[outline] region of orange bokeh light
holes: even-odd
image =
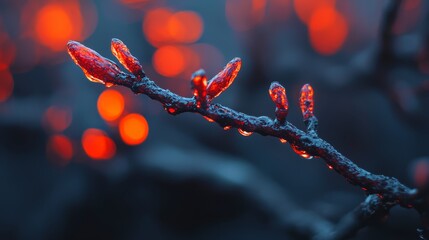
[[[3,70],[1,71],[0,72],[0,103],[5,101],[11,96],[13,92],[14,82],[13,77],[9,70]]]
[[[48,139],[47,146],[47,154],[54,162],[55,163],[62,166],[66,165],[72,158],[73,156],[73,146],[71,140],[67,137],[63,135],[59,134],[55,135],[53,135]]]
[[[309,23],[309,22],[315,13],[315,12],[321,8],[328,7],[335,7],[336,0],[294,0],[294,8],[296,13],[301,21],[305,23]]]
[[[323,7],[314,12],[314,13],[310,20],[308,27],[309,35],[311,44],[314,49],[319,53],[323,55],[330,55],[334,54],[340,50],[344,43],[348,34],[348,24],[345,18],[338,12],[332,7]]]
[[[100,95],[97,102],[97,108],[100,115],[105,121],[113,121],[120,117],[124,110],[124,107],[125,103],[123,95],[119,92],[115,90],[111,89],[109,89],[104,91]]]
[[[245,31],[250,29],[256,26],[261,23],[264,19],[265,15],[265,11],[267,0],[227,0],[225,7],[226,16],[228,21],[233,28],[238,31]]]
[[[201,17],[196,13],[192,11],[182,11],[174,14],[169,18],[167,25],[167,29],[170,35],[174,41],[181,43],[191,43],[197,41],[201,36],[203,32],[203,23]]]
[[[198,13],[191,11],[185,11],[173,12],[172,10],[164,8],[158,8],[150,11],[145,15],[143,23],[143,31],[148,42],[156,48],[165,44],[180,43],[191,43],[197,41],[201,36],[203,32],[203,21]]]
[[[116,151],[116,146],[113,140],[109,137],[107,135],[104,131],[97,129],[92,128],[87,130],[83,133],[82,140],[82,145],[85,152],[89,157],[95,160],[106,160],[111,158],[115,155]]]
[[[140,144],[145,141],[148,135],[149,131],[148,123],[147,122],[145,118],[141,115],[133,113],[134,114],[129,114],[123,118],[121,120],[119,126],[119,132],[122,139],[126,144],[131,145],[136,145]]]
[[[68,128],[70,125],[72,121],[72,113],[70,109],[65,107],[54,106],[50,106],[44,113],[42,120],[43,125],[49,130],[56,132],[61,132]]]
[[[74,1],[69,1],[64,3],[53,3],[45,5],[38,10],[35,20],[35,37],[40,43],[54,51],[60,51],[65,49],[65,46],[68,40],[73,39],[82,39],[82,25],[83,20],[80,11],[79,3]]]
[[[181,48],[176,46],[168,45],[169,46],[164,46],[157,49],[153,56],[153,65],[156,71],[160,74],[166,77],[173,77],[178,75],[182,73],[185,67],[185,55]]]

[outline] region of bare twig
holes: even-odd
[[[377,194],[386,201],[397,203],[410,208],[416,195],[416,191],[407,187],[394,178],[371,173],[359,167],[339,152],[330,144],[316,135],[301,131],[292,124],[288,122],[281,124],[265,116],[251,116],[212,102],[210,100],[220,94],[230,85],[238,71],[239,67],[238,60],[234,59],[228,64],[224,70],[213,78],[208,85],[211,98],[205,99],[206,107],[199,107],[195,97],[189,98],[180,96],[166,89],[161,88],[146,76],[142,77],[122,72],[115,64],[79,43],[72,41],[68,44],[69,53],[75,61],[84,71],[90,80],[103,83],[107,85],[120,85],[129,88],[134,92],[146,95],[162,104],[169,114],[175,115],[185,112],[193,112],[198,113],[216,122],[222,127],[237,128],[248,133],[256,132],[262,135],[268,135],[287,140],[296,152],[322,158],[330,168],[336,171],[352,184],[360,187],[369,194]],[[216,85],[220,87],[209,87]]]

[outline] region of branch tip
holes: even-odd
[[[133,56],[127,46],[120,40],[114,37],[111,41],[111,52],[126,69],[138,78],[141,79],[145,77],[145,74],[140,63],[137,58]]]
[[[282,85],[277,82],[272,82],[269,89],[269,94],[273,102],[275,103],[276,107],[275,113],[276,117],[276,119],[280,124],[284,124],[288,113],[288,109],[289,107],[285,89]]]
[[[239,72],[241,67],[242,62],[240,58],[236,57],[237,58],[234,58],[226,65],[222,71],[221,71],[208,82],[207,90],[207,94],[208,100],[212,100],[218,96],[223,92],[232,84]]]
[[[191,87],[193,91],[193,94],[196,100],[196,104],[197,108],[202,108],[200,107],[206,108],[207,106],[207,80],[205,72],[202,68],[192,74]]]

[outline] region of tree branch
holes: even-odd
[[[217,75],[210,81],[207,87],[207,98],[200,100],[198,95],[191,98],[183,97],[162,88],[144,74],[136,75],[124,73],[111,61],[79,43],[72,41],[68,45],[68,52],[74,60],[83,70],[86,75],[90,80],[108,85],[120,85],[131,89],[134,93],[143,94],[161,103],[169,114],[175,115],[186,112],[198,113],[225,128],[236,128],[247,134],[255,132],[265,136],[271,136],[287,140],[293,149],[302,156],[308,158],[312,156],[321,158],[325,161],[329,168],[334,170],[352,184],[360,187],[368,194],[377,194],[386,201],[399,204],[406,207],[412,207],[417,191],[409,188],[401,183],[395,178],[371,173],[359,167],[349,159],[340,153],[330,144],[313,133],[315,128],[311,126],[309,133],[300,130],[291,123],[286,121],[282,124],[265,116],[251,116],[210,101],[223,92],[233,81],[241,65],[241,59],[234,59]],[[308,105],[306,109],[301,103],[301,108],[305,121],[314,117],[312,99],[313,95],[302,90],[301,98],[306,93]],[[199,101],[204,101],[204,107],[196,103]],[[119,58],[121,63],[127,62]],[[130,52],[125,46],[125,51]],[[201,91],[205,89],[196,90]]]
[[[269,94],[275,105],[275,119],[264,116],[252,116],[212,102],[218,96],[232,84],[241,67],[241,59],[237,58],[232,59],[221,72],[208,81],[203,70],[199,70],[193,74],[191,82],[194,97],[183,97],[160,87],[146,75],[137,59],[131,54],[126,45],[117,39],[113,39],[111,48],[114,55],[125,68],[133,74],[125,73],[112,61],[103,57],[93,50],[77,42],[71,41],[67,45],[69,54],[77,65],[81,67],[87,78],[91,81],[101,83],[107,86],[119,85],[131,89],[134,93],[146,95],[152,99],[161,103],[166,111],[172,115],[188,112],[198,113],[210,121],[216,122],[225,129],[237,128],[242,135],[247,136],[255,132],[265,136],[272,136],[288,142],[293,150],[299,155],[308,159],[315,157],[323,159],[329,168],[334,170],[346,179],[351,184],[358,186],[368,194],[368,198],[353,211],[344,217],[335,227],[330,227],[316,236],[321,239],[343,239],[355,234],[358,230],[372,221],[386,215],[390,208],[398,204],[404,207],[417,209],[420,213],[425,212],[427,207],[422,202],[417,190],[407,187],[395,178],[371,173],[361,168],[339,152],[330,144],[318,136],[316,132],[318,121],[314,113],[314,90],[308,83],[302,87],[299,101],[304,123],[306,124],[306,131],[302,131],[286,120],[289,107],[285,88],[278,83],[272,83],[269,89]],[[293,216],[287,216],[288,223],[293,222]]]

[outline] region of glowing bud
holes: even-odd
[[[310,84],[306,84],[301,88],[300,97],[300,106],[304,121],[308,120],[309,118],[314,116],[314,91]]]
[[[239,128],[238,131],[241,135],[246,137],[249,136],[253,134],[253,132],[248,132],[243,130]]]
[[[284,123],[288,113],[288,102],[285,88],[277,82],[272,82],[269,89],[269,94],[272,100],[275,104],[276,105],[276,109],[275,114],[276,112],[276,118],[280,123]]]
[[[207,96],[209,100],[210,100],[217,97],[218,96],[228,88],[232,83],[236,77],[241,67],[241,59],[239,58],[233,58],[225,67],[225,68],[210,80],[207,87]]]
[[[282,138],[280,138],[279,141],[284,144],[287,143],[287,140]]]
[[[87,47],[82,44],[75,41],[69,41],[67,45],[68,52],[71,57],[76,64],[82,69],[85,75],[90,81],[99,83],[106,84],[106,86],[112,86],[117,79],[118,75],[123,74],[123,73],[115,63],[108,59],[103,57],[95,51]]]
[[[204,70],[201,69],[197,71],[192,75],[192,80],[191,85],[193,90],[193,94],[196,100],[197,106],[199,109],[202,105],[204,107],[206,106],[207,94],[207,79]]]
[[[222,128],[226,131],[231,129],[231,126],[225,126]]]
[[[128,48],[121,40],[114,38],[111,41],[111,50],[113,54],[126,69],[137,77],[142,79],[145,75],[145,74],[140,63],[137,58],[133,56],[130,52]]]

